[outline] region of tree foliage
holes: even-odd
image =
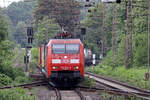
[[[37,100],[36,96],[35,95],[31,96],[30,95],[26,95],[27,90],[26,90],[22,88],[13,88],[15,89],[7,90],[1,90],[0,92],[0,96],[1,100]]]
[[[19,21],[16,27],[16,31],[14,37],[15,35],[15,41],[16,39],[17,43],[20,43],[22,47],[25,47],[25,45],[27,42],[26,28],[28,26],[24,23],[26,22]]]
[[[60,25],[59,27],[58,23],[55,23],[57,22],[53,19],[49,19],[48,17],[44,17],[46,18],[43,18],[43,20],[39,21],[38,26],[37,32],[35,34],[35,41],[37,45],[38,45],[42,44],[46,42],[46,33],[48,33],[48,37],[49,39],[55,36],[53,35],[57,35],[58,32],[60,32]]]
[[[121,4],[117,4],[115,5],[117,9],[115,32],[115,34],[116,42],[115,40],[116,46],[116,52],[114,56],[112,53],[112,33],[113,13],[113,9],[114,9],[112,4],[106,4],[105,15],[106,15],[104,19],[106,36],[106,42],[107,54],[106,58],[103,59],[102,63],[108,65],[115,67],[117,66],[124,65],[125,63],[125,46],[126,22],[126,5],[124,1],[125,0],[123,0]],[[138,1],[133,3],[135,5],[133,9],[133,28],[134,32],[133,39],[133,50],[134,58],[133,65],[136,66],[145,66],[147,62],[147,40],[148,16],[148,8],[147,1],[145,0],[142,2]],[[87,12],[85,19],[82,22],[82,23],[87,29],[87,31],[85,43],[86,47],[89,48],[96,50],[96,51],[93,52],[99,52],[100,55],[101,47],[101,42],[102,38],[104,38],[102,34],[104,34],[101,29],[102,25],[102,5],[104,4],[100,4],[96,7],[90,8],[90,12]],[[91,44],[95,46],[91,47]]]
[[[7,22],[5,17],[1,17],[0,15],[0,21],[1,19],[0,24],[0,28],[1,26],[0,31],[0,35],[1,33],[0,38],[0,74],[4,75],[2,74],[4,74],[9,77],[13,80],[15,79],[15,77],[19,76],[19,75],[24,76],[24,73],[23,75],[21,74],[18,75],[19,72],[19,69],[15,68],[13,68],[14,55],[13,50],[15,45],[14,44],[14,43],[8,40],[7,40],[6,36],[7,38],[7,34],[9,30],[9,26],[5,23]],[[0,83],[2,82],[1,80]],[[6,79],[7,81],[7,78]]]
[[[32,13],[32,9],[34,6],[34,2],[26,2],[20,1],[22,2],[14,2],[8,6],[7,11],[6,9],[7,14],[10,18],[11,19],[14,26],[16,26],[20,20],[21,21],[27,22],[27,23],[32,21],[33,20]]]
[[[6,75],[4,74],[0,74],[0,86],[5,86],[11,83],[12,83],[12,79]]]
[[[0,18],[0,42],[6,39],[7,33],[7,28],[3,19],[1,15]]]
[[[72,32],[77,23],[79,19],[80,11],[81,6],[80,5],[76,0],[39,0],[38,3],[38,4],[35,10],[35,14],[34,15],[37,21],[40,20],[41,20],[46,16],[48,16],[48,18],[54,18],[59,25],[65,29],[67,31]]]

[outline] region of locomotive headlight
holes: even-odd
[[[76,69],[79,69],[78,65],[77,67],[76,65]]]
[[[74,68],[74,71],[76,69],[77,70],[80,68],[77,66],[72,67]]]
[[[58,69],[58,67],[57,66],[53,66],[52,69]]]

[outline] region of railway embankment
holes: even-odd
[[[125,67],[121,66],[123,67],[118,67],[114,68],[110,66],[102,65],[96,65],[98,66],[93,66],[86,68],[87,71],[95,73],[101,75],[105,77],[109,77],[109,78],[123,82],[136,87],[150,90],[150,80],[145,80],[145,74],[147,70],[144,68],[135,68],[125,69]]]

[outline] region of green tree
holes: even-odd
[[[12,48],[13,48],[13,44],[7,40],[0,42],[0,73],[5,74],[10,77],[14,78],[12,65],[13,63],[13,56],[14,56]]]
[[[8,6],[8,8],[6,10],[7,14],[10,18],[11,19],[14,26],[16,26],[17,25],[19,21],[30,22],[32,22],[33,18],[32,14],[32,10],[34,6],[35,2],[34,4],[34,1],[28,2],[19,1],[21,2],[14,2]]]
[[[24,24],[26,23],[21,21],[19,22],[18,23],[16,27],[16,30],[15,35],[14,35],[17,42],[17,43],[21,44],[21,47],[25,47],[25,45],[27,42],[26,30],[26,26],[28,25]]]
[[[0,18],[0,42],[6,39],[7,33],[7,28],[3,19],[1,15]]]
[[[35,9],[34,17],[35,17],[37,21],[40,20],[41,20],[46,16],[48,16],[50,18],[54,18],[59,25],[65,29],[65,30],[73,33],[73,31],[76,25],[79,20],[80,12],[80,8],[81,8],[79,3],[75,0],[39,0],[37,5]]]
[[[53,19],[48,19],[48,17],[46,17],[38,23],[38,30],[35,34],[35,43],[39,46],[41,44],[45,43],[46,41],[46,33],[48,33],[48,37],[49,39],[55,36],[55,34],[56,36],[59,31],[60,33],[60,28],[58,24],[59,23],[55,23],[57,22]]]
[[[112,50],[111,52],[112,44],[112,30],[113,6],[110,4],[106,4],[107,9],[106,7],[105,11],[106,15],[104,19],[105,23],[106,41],[107,54],[106,58],[103,59],[103,63],[108,65],[115,66],[113,67],[123,65],[125,64],[125,43],[126,23],[126,5],[124,1],[125,0],[123,0],[121,4],[117,5],[116,4],[117,12],[117,17],[116,19],[117,23],[115,31],[115,35],[116,41],[115,40],[116,46],[116,54],[114,55],[112,55]],[[134,52],[133,50],[134,56],[133,65],[138,66],[142,66],[146,65],[147,59],[147,31],[148,23],[147,25],[148,20],[147,15],[148,11],[147,10],[148,8],[147,1],[145,0],[142,2],[134,2],[135,5],[133,9],[133,16],[134,20],[133,27],[134,31],[133,44]],[[95,52],[96,52],[99,54],[101,50],[101,41],[103,37],[104,38],[102,34],[103,34],[101,29],[102,25],[102,4],[101,4],[96,7],[90,8],[86,15],[85,19],[83,20],[82,21],[82,25],[84,25],[87,29],[86,40],[83,42],[85,43],[85,47],[89,48]]]

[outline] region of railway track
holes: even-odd
[[[45,85],[48,84],[44,81],[33,81],[35,82],[21,84],[17,85],[9,86],[0,87],[0,89],[6,89],[18,87],[28,88],[34,86],[32,87],[37,86]]]
[[[71,100],[69,99],[78,100],[86,100],[85,96],[82,94],[79,88],[76,88],[67,90],[61,89],[54,87],[50,84],[49,83],[48,87],[50,90],[54,90],[54,91],[56,95],[56,100]]]
[[[28,88],[38,86],[43,86],[41,85],[47,86],[50,90],[54,90],[54,91],[56,95],[56,100],[63,100],[65,99],[61,99],[63,98],[62,92],[63,94],[67,94],[65,93],[69,94],[67,93],[68,91],[69,90],[61,90],[58,88],[56,88],[52,86],[48,83],[45,81],[36,81],[34,82],[22,84],[11,86],[0,87],[0,89],[7,89],[19,87]],[[73,89],[69,91],[70,93],[71,94],[75,94],[79,96],[80,100],[86,100],[84,96],[85,95],[82,95],[81,91],[79,89],[75,88],[76,89]],[[73,97],[71,98],[75,98],[77,97]],[[66,99],[65,100],[69,100],[70,99]]]
[[[112,80],[112,79],[105,78],[99,75],[94,74],[89,72],[87,72],[86,75],[87,76],[90,78],[94,79],[94,80],[100,84],[101,84],[109,88],[109,89],[106,90],[110,91],[112,92],[116,92],[120,93],[118,92],[125,94],[135,95],[141,98],[143,98],[149,100],[150,100],[149,96],[150,98],[150,91],[141,89],[136,87],[131,86],[121,82]],[[105,90],[105,89],[101,88],[100,90]]]
[[[79,88],[76,88],[74,91],[77,93],[81,100],[86,100],[85,96],[82,94]]]
[[[53,89],[56,95],[56,100],[70,100],[71,97],[72,98],[78,98],[76,99],[72,99],[75,100],[86,100],[86,98],[82,93],[83,89],[87,91],[89,90],[96,91],[98,90],[106,92],[107,90],[107,93],[115,94],[124,95],[136,96],[141,98],[145,100],[150,100],[150,91],[141,89],[131,86],[128,85],[117,81],[115,81],[111,79],[105,78],[101,76],[91,73],[87,72],[86,75],[95,80],[99,83],[106,87],[110,87],[108,88],[102,88],[102,87],[100,88],[84,86],[78,86],[70,90],[64,90],[57,88],[53,87],[52,85],[47,82],[43,80],[39,81],[36,81],[29,83],[22,84],[11,86],[0,87],[0,89],[6,89],[18,87],[28,88],[38,86],[48,86],[48,88],[52,90]],[[65,94],[69,94],[73,96],[70,97],[69,95],[69,97],[64,95]],[[67,99],[68,97],[69,99]],[[75,95],[72,95],[73,94]]]

